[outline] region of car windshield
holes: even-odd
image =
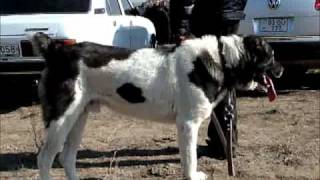
[[[0,14],[16,14],[37,13],[74,13],[89,12],[90,0],[54,0],[56,1],[50,0],[10,0],[4,1],[6,0],[1,0],[0,10]]]

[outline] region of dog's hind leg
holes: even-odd
[[[183,175],[189,180],[205,180],[207,176],[206,175],[206,174],[200,171],[197,171],[197,141],[198,131],[200,126],[200,122],[194,122],[193,120],[189,120],[185,118],[178,118],[176,123],[177,125],[178,135],[179,153],[180,151],[182,169],[183,171]]]
[[[47,136],[44,144],[38,156],[38,167],[40,171],[40,178],[44,180],[50,179],[49,170],[51,167],[56,154],[60,151],[64,144],[69,133],[74,126],[79,117],[83,112],[85,108],[86,103],[81,92],[78,92],[74,97],[74,99],[68,107],[64,112],[62,116],[61,116],[56,120],[52,120],[47,131]]]
[[[86,109],[80,116],[78,121],[75,124],[68,135],[65,143],[64,144],[63,151],[60,153],[59,158],[60,163],[63,165],[66,175],[67,176],[69,180],[74,180],[78,179],[77,175],[76,174],[76,159],[77,151],[81,142],[82,136],[85,126],[87,118],[88,112]]]

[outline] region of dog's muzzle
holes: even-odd
[[[271,76],[276,77],[274,78],[279,78],[282,76],[284,69],[281,64],[275,61],[274,60],[272,66],[267,72],[267,73],[260,74],[257,81],[259,85],[258,85],[257,89],[263,90],[263,91],[267,93],[268,97],[270,102],[274,101],[277,97],[277,94],[275,89],[274,84],[272,80],[270,76]],[[270,75],[269,77],[269,75],[266,74],[270,74]]]

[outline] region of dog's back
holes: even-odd
[[[189,40],[182,44],[181,47],[165,49],[153,49],[149,48],[136,50],[104,46],[92,43],[81,43],[70,46],[65,46],[56,42],[43,34],[36,34],[33,39],[35,45],[46,60],[46,68],[43,75],[40,88],[40,98],[42,102],[46,107],[50,106],[49,110],[44,109],[44,116],[47,122],[60,116],[76,94],[75,87],[78,86],[85,92],[85,97],[88,101],[95,100],[106,103],[109,107],[117,111],[145,119],[151,119],[163,121],[173,121],[178,110],[176,108],[178,103],[191,103],[183,96],[188,96],[188,94],[181,95],[179,92],[184,91],[201,91],[190,88],[190,74],[194,68],[194,61],[197,57],[204,50],[208,51],[208,47],[217,46],[215,37],[206,37],[206,39]],[[210,51],[209,55],[218,57],[217,51]],[[219,64],[219,58],[215,58]]]
[[[145,119],[165,120],[174,118],[174,107],[173,103],[175,87],[175,78],[174,61],[168,60],[169,52],[163,50],[159,51],[152,49],[143,49],[136,51],[120,48],[104,46],[92,43],[81,43],[69,46],[65,46],[49,38],[44,34],[36,34],[33,39],[33,43],[44,58],[46,62],[46,67],[43,73],[40,83],[39,92],[41,103],[43,107],[43,113],[46,126],[49,126],[50,121],[61,116],[73,100],[76,93],[75,89],[79,86],[84,93],[84,97],[87,101],[96,100],[106,104],[111,108],[121,112]]]

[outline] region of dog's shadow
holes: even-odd
[[[118,167],[123,167],[145,165],[149,165],[171,163],[179,163],[180,161],[178,157],[157,158],[156,156],[172,156],[178,154],[179,150],[174,147],[167,147],[169,148],[157,149],[124,149],[116,151],[108,151],[104,152],[91,150],[79,150],[77,157],[77,167],[80,168],[105,167],[112,167],[116,165]],[[37,154],[33,152],[24,152],[20,153],[10,153],[0,154],[0,172],[7,171],[13,171],[23,169],[37,169]],[[134,157],[138,157],[131,160],[117,160],[114,158],[121,157]],[[58,162],[59,161],[55,161],[53,168],[61,168]],[[102,161],[96,161],[97,158],[110,158],[110,160]],[[155,156],[153,159],[141,158],[141,157]]]
[[[145,160],[147,158],[140,158],[143,157],[170,156],[175,155],[179,153],[178,149],[174,147],[169,147],[161,149],[124,149],[116,151],[102,152],[98,151],[88,150],[79,151],[77,157],[78,161],[77,163],[77,167],[81,168],[104,167],[115,167],[113,166],[124,167],[132,166],[147,165],[161,164],[170,163],[178,163],[180,162],[179,158],[168,157],[167,159],[161,158],[156,158]],[[84,159],[96,159],[98,158],[109,158],[114,160],[102,161],[102,162],[82,161]],[[117,160],[117,157],[136,157],[129,160]]]

